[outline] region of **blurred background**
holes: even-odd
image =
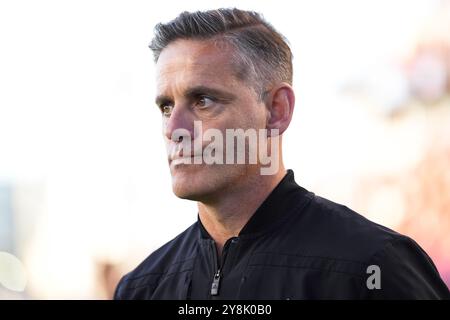
[[[294,118],[285,138],[285,160],[288,168],[294,169],[299,184],[315,193],[346,205],[373,220],[414,238],[432,257],[446,283],[450,286],[450,1],[425,0],[255,1],[120,1],[0,0],[0,299],[109,299],[121,274],[129,271],[154,250],[191,225],[197,216],[195,203],[177,199],[172,193],[161,132],[160,115],[155,105],[152,55],[147,46],[151,39],[153,26],[158,22],[170,20],[182,11],[225,7],[258,10],[289,39],[294,55],[294,85],[297,96]]]

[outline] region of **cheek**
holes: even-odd
[[[240,126],[237,126],[244,129],[249,128],[259,129],[265,128],[266,119],[266,115],[265,110],[263,106],[258,105],[251,107],[247,108],[240,113],[236,118],[236,123]]]
[[[267,111],[266,107],[264,104],[248,93],[246,99],[244,99],[237,109],[237,113],[236,117],[242,124],[246,124],[248,128],[255,128],[257,129],[265,127]]]

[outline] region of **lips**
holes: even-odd
[[[191,159],[196,157],[200,157],[203,155],[201,154],[195,154],[188,156],[183,156],[183,154],[181,153],[180,153],[173,155],[169,155],[168,158],[169,161],[177,160],[182,159]]]
[[[196,156],[184,157],[177,157],[169,158],[169,165],[176,166],[176,165],[187,164],[195,164],[196,161],[199,157],[201,160],[201,156],[200,156],[194,155]]]
[[[180,162],[182,161],[193,162],[193,158],[200,157],[202,157],[202,152],[195,152],[195,149],[193,153],[188,152],[187,156],[183,154],[185,152],[190,150],[185,150],[184,148],[179,145],[178,145],[171,147],[168,153],[168,160],[170,164],[172,161],[176,161]]]

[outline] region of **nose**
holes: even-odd
[[[180,142],[186,139],[192,139],[194,134],[193,130],[194,126],[193,125],[194,121],[193,117],[187,108],[183,108],[180,104],[180,106],[174,106],[171,113],[169,117],[165,118],[164,125],[164,134],[166,138],[170,141],[176,142]]]

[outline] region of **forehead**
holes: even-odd
[[[238,81],[234,71],[233,52],[229,46],[219,45],[211,41],[203,41],[179,39],[168,45],[160,54],[156,67],[156,78],[158,89],[163,90],[172,85],[188,85],[197,84],[206,85],[210,84],[232,86]]]

